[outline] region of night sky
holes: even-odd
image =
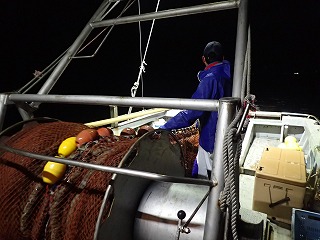
[[[319,98],[320,92],[320,46],[320,1],[316,0],[305,1],[277,0],[266,1],[252,0],[250,4],[250,15],[252,42],[252,81],[251,92],[256,95],[261,110],[274,110],[304,112],[320,116]],[[1,45],[0,92],[16,91],[33,78],[33,71],[43,69],[47,66],[71,45],[102,1],[95,0],[43,1],[35,0],[31,1],[17,0],[3,2],[0,9]],[[214,40],[220,41],[225,49],[225,57],[233,66],[234,58],[237,21],[237,9],[182,17],[156,20],[146,59],[147,66],[137,96],[141,96],[143,87],[143,95],[147,97],[160,97],[189,98],[195,90],[198,83],[196,73],[204,68],[201,59],[202,51],[207,42]],[[120,25],[115,27],[98,53],[94,58],[73,60],[51,92],[53,94],[73,94],[123,96],[130,96],[130,90],[138,75],[140,63],[138,23],[132,23],[127,25]],[[42,105],[35,115],[55,117],[65,120],[84,122],[105,118],[106,110],[102,107],[83,107],[71,105],[53,106]],[[160,2],[159,10],[188,6],[208,2],[197,0],[164,1]],[[144,50],[151,25],[151,21],[142,23],[142,55]],[[141,4],[141,13],[155,11],[157,0],[148,0]],[[82,52],[81,55],[92,54],[102,38],[99,39]],[[138,13],[138,6],[136,2],[124,15],[132,15]],[[89,36],[90,40],[103,29],[97,29]],[[122,9],[125,1],[118,5],[114,14]],[[37,93],[37,87],[29,93]],[[10,114],[17,111],[9,109]]]

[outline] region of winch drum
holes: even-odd
[[[153,180],[141,177],[136,177],[125,175],[118,175],[114,178],[113,185],[113,202],[108,216],[106,220],[101,226],[99,230],[98,239],[119,240],[133,240],[135,226],[136,216],[141,214],[136,209],[146,201],[141,200],[146,194],[146,190],[149,189],[155,193],[161,188],[155,187]],[[154,139],[152,131],[140,138],[132,148],[135,149],[136,155],[130,162],[123,162],[122,165],[124,168],[178,177],[185,177],[185,172],[184,165],[182,161],[181,145],[172,137],[172,133],[163,130],[159,136]],[[153,237],[158,234],[157,230],[150,239],[157,239]],[[173,225],[177,227],[178,219],[176,216],[176,221]],[[172,197],[170,196],[164,196],[161,192],[162,198]],[[156,209],[161,206],[154,205]],[[174,208],[172,212],[179,211]],[[175,229],[172,236],[176,233]],[[184,194],[185,190],[180,193]],[[169,183],[161,183],[165,185]],[[187,184],[179,184],[182,186]],[[179,198],[183,199],[183,195]],[[135,239],[143,239],[139,237]],[[131,154],[129,149],[129,156]]]
[[[134,240],[161,240],[165,239],[169,240],[173,240],[177,239],[178,220],[177,213],[181,210],[185,211],[186,215],[185,219],[183,219],[182,225],[188,220],[209,189],[209,187],[189,184],[158,182],[153,182],[145,192],[140,202],[137,212],[134,227]],[[207,199],[205,201],[197,212],[188,226],[190,230],[189,234],[183,233],[180,234],[180,240],[196,240],[203,239],[204,228],[207,205]]]

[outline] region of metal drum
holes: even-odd
[[[209,187],[189,184],[157,182],[153,182],[145,192],[141,200],[137,211],[134,228],[134,239],[137,240],[173,240],[177,239],[178,219],[177,214],[179,210],[185,210],[186,216],[182,224],[188,220],[209,189]],[[189,225],[190,233],[181,233],[179,239],[184,240],[196,240],[203,239],[203,234],[206,214],[207,200],[206,200],[192,219]]]
[[[147,211],[139,210],[139,205],[143,206],[146,200],[140,200],[147,197],[152,192],[156,193],[160,190],[156,197],[162,197],[164,202],[170,200],[165,198],[172,196],[165,196],[161,186],[169,186],[167,182],[159,185],[152,180],[143,177],[136,177],[125,175],[116,175],[112,184],[112,194],[108,197],[112,198],[112,205],[106,220],[101,226],[99,230],[98,239],[105,240],[134,240],[134,231],[138,233],[136,239],[147,239],[145,238],[140,238],[139,229],[135,230],[136,217]],[[162,130],[161,134],[155,137],[152,132],[143,136],[128,152],[127,156],[135,155],[133,159],[124,160],[119,167],[177,177],[184,177],[185,173],[184,164],[182,161],[182,154],[180,144],[174,138],[170,132]],[[150,239],[170,239],[168,238],[155,238],[159,231],[155,228],[155,232]],[[177,208],[188,209],[197,205],[196,200],[195,204],[184,207],[178,205]],[[172,223],[173,229],[177,226],[177,222],[178,218],[172,218]],[[176,215],[177,210],[175,206],[170,212],[172,216]],[[174,185],[177,192],[183,184],[178,185]],[[188,197],[181,195],[179,202],[183,199]],[[159,206],[157,204],[151,207],[157,209]],[[187,190],[180,190],[181,194]],[[176,230],[173,230],[173,236]],[[197,188],[195,185],[193,188]]]

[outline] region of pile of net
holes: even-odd
[[[0,240],[39,239],[89,239],[93,239],[97,220],[106,190],[112,180],[112,173],[71,166],[69,166],[63,179],[53,186],[45,184],[42,180],[42,173],[45,161],[30,158],[7,152],[1,152],[0,161]],[[82,124],[57,121],[53,122],[34,124],[21,130],[8,139],[5,144],[13,148],[48,156],[56,156],[60,144],[64,139],[76,135],[87,127]],[[83,147],[76,150],[68,159],[101,165],[117,167],[130,148],[140,138],[132,137],[111,136],[113,137],[104,137],[88,143]],[[198,130],[188,130],[174,133],[176,139],[172,143],[180,145],[184,156],[183,164],[186,171],[186,176],[190,176],[192,166],[197,152]],[[111,201],[107,201],[102,220],[106,220]]]
[[[173,133],[179,141],[180,144],[183,152],[184,160],[185,164],[186,174],[187,177],[191,177],[192,173],[192,168],[197,154],[199,143],[199,129],[194,127],[190,127],[182,129],[173,132]]]

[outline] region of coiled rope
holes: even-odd
[[[224,139],[223,146],[223,162],[224,170],[225,186],[220,198],[220,207],[222,211],[226,211],[227,206],[230,210],[231,216],[231,230],[233,239],[236,240],[238,239],[237,230],[237,221],[239,209],[238,202],[238,193],[237,180],[238,174],[235,174],[238,172],[237,169],[239,166],[239,157],[240,157],[242,141],[241,138],[236,135],[237,129],[236,127],[242,117],[244,110],[241,108],[232,122],[227,129]]]
[[[239,109],[238,113],[234,119],[228,127],[225,134],[223,142],[223,165],[224,177],[225,185],[220,197],[220,207],[221,211],[226,212],[226,222],[225,226],[228,228],[230,224],[232,239],[238,240],[237,225],[239,213],[239,161],[241,153],[242,148],[242,144],[241,131],[239,131],[243,129],[244,120],[248,113],[250,107],[254,107],[253,103],[255,99],[254,95],[249,94],[244,98],[243,103],[243,107]]]
[[[229,220],[230,224],[232,239],[237,240],[238,238],[237,228],[237,224],[239,213],[239,185],[238,181],[239,169],[239,159],[241,154],[242,146],[242,141],[241,136],[237,130],[237,127],[243,115],[244,114],[248,114],[243,110],[245,109],[241,107],[235,118],[232,122],[227,129],[224,139],[223,146],[223,164],[224,170],[225,186],[221,194],[220,199],[220,207],[223,212],[226,212],[227,207],[229,209],[230,219],[229,218],[229,214],[226,214],[226,227],[229,227]],[[244,65],[244,69],[242,78],[241,97],[243,103],[243,107],[245,104],[252,104],[256,96],[250,94],[251,70],[251,42],[250,25],[248,31],[248,37],[247,46]],[[240,129],[243,126],[238,126]]]

